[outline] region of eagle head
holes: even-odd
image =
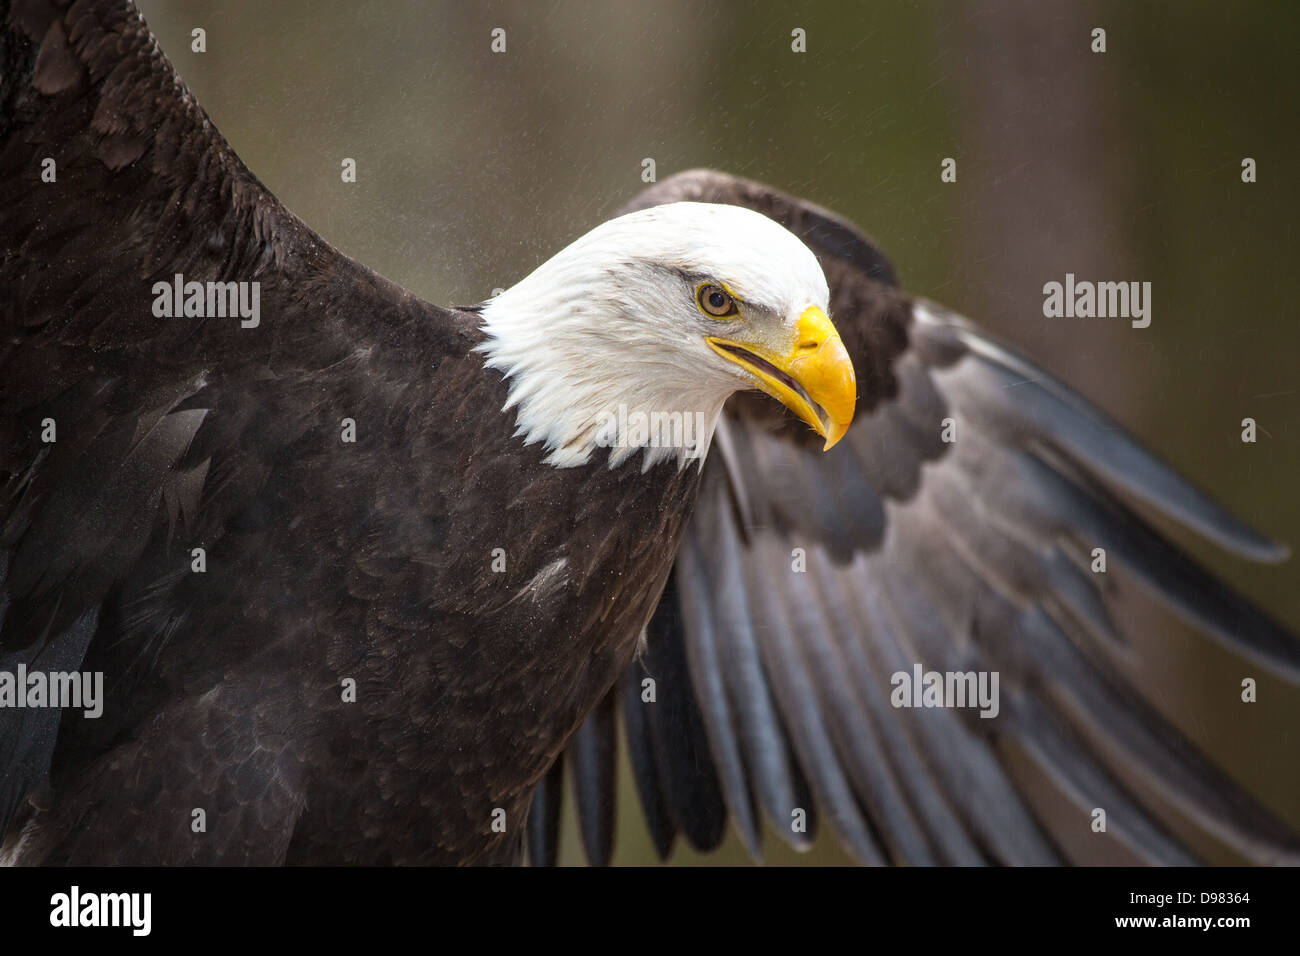
[[[544,442],[548,463],[562,467],[585,464],[599,447],[608,446],[610,468],[621,464],[639,448],[644,449],[643,469],[665,458],[702,458],[725,400],[738,389],[757,388],[772,396],[824,437],[827,450],[843,436],[853,418],[857,390],[852,362],[828,314],[828,285],[816,257],[794,234],[760,213],[730,205],[681,202],[641,210],[607,221],[572,243],[515,285],[488,302],[482,310],[486,364],[508,378],[509,396],[503,411],[516,409],[517,432],[528,442]],[[693,438],[692,442],[673,440],[674,433]]]

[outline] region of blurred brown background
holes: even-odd
[[[970,316],[1074,385],[1244,518],[1295,547],[1300,546],[1299,154],[1300,72],[1293,63],[1300,4],[1277,2],[953,3],[641,2],[355,3],[142,0],[141,5],[166,54],[244,161],[291,209],[340,249],[433,302],[468,304],[511,284],[639,191],[643,158],[654,158],[660,179],[684,168],[710,166],[758,178],[832,208],[859,223],[888,249],[907,287]],[[1258,705],[1235,703],[1248,666],[1162,619],[1142,643],[1154,699],[1188,734],[1300,828],[1300,687],[1262,679]],[[1151,281],[1153,324],[1139,331],[1120,319],[1044,319],[1042,285],[1068,272],[1082,279]],[[1263,568],[1219,557],[1194,541],[1182,539],[1237,586],[1300,630],[1300,560]],[[654,859],[630,786],[623,787],[618,862],[641,863]],[[769,862],[846,862],[826,836],[811,854],[796,855],[769,838]],[[733,863],[748,859],[732,837],[723,852],[706,858],[679,848],[673,861]],[[1240,420],[1258,420],[1258,444],[1240,442]],[[342,158],[357,159],[358,182],[340,182]],[[944,156],[957,159],[957,183],[939,181]],[[1258,183],[1241,183],[1241,159],[1258,162]],[[507,30],[507,53],[490,52],[490,32]],[[1089,51],[1094,27],[1106,29],[1107,53]],[[791,30],[806,30],[808,53],[791,52]],[[207,32],[207,53],[189,49],[194,26]],[[579,859],[571,819],[565,860]]]

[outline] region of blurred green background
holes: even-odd
[[[873,234],[892,256],[907,288],[968,315],[1069,382],[1255,526],[1300,547],[1300,247],[1298,3],[1103,2],[1099,3],[821,2],[370,2],[343,4],[145,0],[140,5],[169,58],[246,164],[290,208],[337,247],[429,300],[473,303],[512,283],[637,194],[644,158],[654,158],[660,180],[681,169],[707,165],[757,178],[837,210]],[[1248,666],[1162,618],[1141,641],[1143,673],[1157,705],[1276,811],[1300,828],[1300,688],[1263,679],[1253,708],[1236,703]],[[1107,319],[1044,319],[1042,285],[1068,272],[1082,279],[1151,281],[1154,319],[1144,331]],[[1300,630],[1300,561],[1252,567],[1180,538],[1237,586]],[[654,860],[624,767],[618,863]],[[827,835],[810,854],[796,855],[768,836],[768,862],[847,863]],[[723,852],[704,858],[679,846],[673,862],[737,863],[749,859],[732,836]],[[1258,420],[1258,444],[1240,442],[1240,420]],[[1258,183],[1241,183],[1242,157],[1258,161]],[[358,161],[357,183],[339,180],[343,157]],[[939,181],[944,157],[957,159],[957,183]],[[1089,51],[1094,27],[1106,29],[1107,53]],[[490,52],[490,32],[506,29],[507,53]],[[207,52],[191,53],[190,31],[205,28]],[[806,30],[807,53],[790,51],[794,28]],[[564,860],[579,860],[570,816]]]

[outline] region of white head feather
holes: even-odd
[[[643,468],[675,456],[680,465],[704,455],[725,400],[735,391],[753,384],[742,370],[712,352],[704,337],[728,334],[727,324],[704,314],[696,305],[696,288],[703,282],[723,284],[743,303],[746,324],[789,325],[809,306],[828,307],[828,284],[814,255],[797,237],[767,217],[742,207],[684,202],[650,208],[607,221],[562,250],[520,282],[491,300],[482,311],[487,366],[501,371],[509,379],[509,397],[503,411],[517,407],[517,432],[527,443],[542,442],[548,451],[547,462],[560,468],[586,464],[601,445],[609,446],[609,467],[621,465],[635,450],[618,431],[619,409],[627,422],[635,413],[701,415],[705,427],[694,447],[645,446]],[[615,427],[612,437],[601,425]]]

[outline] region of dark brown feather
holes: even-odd
[[[501,375],[483,368],[477,317],[428,305],[335,251],[269,195],[233,153],[179,80],[130,3],[40,4],[0,4],[4,78],[0,101],[0,384],[0,667],[25,663],[104,672],[107,699],[98,721],[69,710],[58,724],[0,711],[0,834],[40,822],[20,860],[75,863],[470,863],[518,859],[530,794],[574,731],[625,669],[670,568],[699,470],[542,466],[542,450],[516,439]],[[259,281],[262,321],[253,329],[223,318],[159,318],[152,313],[154,282],[187,279]],[[528,582],[562,557],[568,574],[556,588],[535,593]],[[57,160],[57,182],[40,182],[40,159]],[[206,549],[206,572],[191,571],[191,549]],[[356,420],[356,443],[341,441],[343,418]],[[493,548],[506,548],[506,571],[492,572]],[[57,422],[57,442],[41,442],[43,420]],[[344,680],[356,682],[356,703],[344,702]],[[206,831],[191,828],[195,809],[206,812]]]
[[[1062,384],[939,306],[917,303],[897,289],[892,268],[873,242],[833,214],[760,184],[704,169],[674,176],[647,189],[628,209],[682,200],[740,204],[767,214],[800,235],[818,255],[831,287],[831,314],[854,360],[859,382],[858,416],[840,446],[822,455],[820,439],[777,404],[753,393],[733,397],[721,422],[675,573],[682,626],[652,638],[683,643],[728,807],[747,847],[758,854],[757,804],[784,839],[799,847],[807,838],[790,830],[789,774],[802,768],[839,839],[860,860],[917,863],[1104,861],[1189,862],[1211,836],[1243,859],[1265,863],[1300,860],[1300,838],[1200,753],[1140,693],[1126,635],[1143,622],[1116,602],[1116,584],[1131,595],[1134,585],[1214,639],[1274,674],[1300,675],[1300,640],[1205,571],[1132,509],[1135,501],[1252,560],[1279,560],[1286,550],[1241,524]],[[892,674],[921,662],[926,670],[999,671],[1003,714],[986,721],[960,711],[898,709],[889,704]],[[1105,806],[1115,823],[1110,840],[1081,855],[1079,838],[1056,831],[1021,792],[1027,779],[1011,757],[1018,752],[1068,794],[1076,832],[1086,832],[1091,807]],[[1121,566],[1100,578],[1080,558],[1103,544]],[[1178,807],[1179,822],[1160,817],[1136,792]],[[942,420],[951,417],[959,432],[955,444],[941,440]],[[807,573],[792,570],[795,548],[806,554]],[[784,764],[791,744],[798,764]]]

